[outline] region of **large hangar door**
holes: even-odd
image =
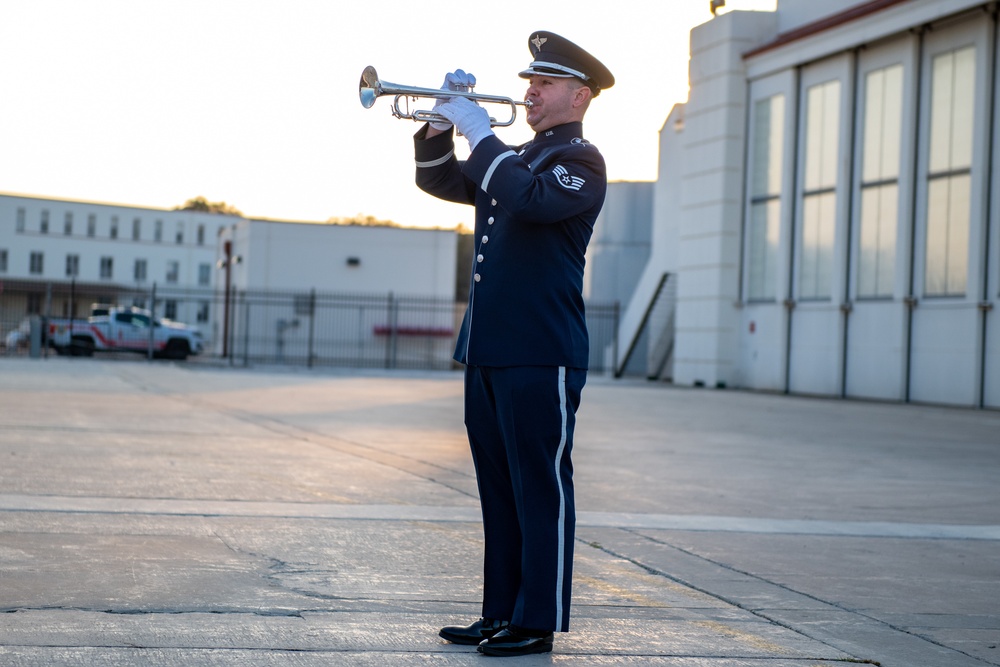
[[[845,287],[846,283],[849,164],[843,157],[849,153],[849,143],[841,139],[851,136],[852,75],[851,58],[844,56],[815,65],[803,72],[800,84],[798,186],[794,227],[792,293],[788,358],[788,387],[790,392],[835,395],[842,393]]]
[[[913,304],[910,355],[909,398],[913,401],[979,406],[983,387],[984,332],[981,301],[986,270],[986,248],[988,215],[989,113],[992,94],[993,52],[984,26],[966,24],[928,36],[924,54],[920,136],[925,138],[918,153],[916,227],[912,281]]]
[[[863,52],[859,57],[857,94],[851,226],[850,294],[851,302],[847,323],[845,396],[904,401],[908,315],[905,299],[909,294],[909,261],[912,244],[912,168],[915,146],[904,138],[915,136],[916,105],[906,101],[915,96],[916,82],[915,37],[911,36]]]

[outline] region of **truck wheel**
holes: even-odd
[[[164,353],[166,358],[176,360],[185,360],[190,352],[189,347],[187,342],[183,340],[175,339],[168,341]]]
[[[94,342],[88,338],[74,338],[71,342],[69,348],[69,354],[72,356],[77,356],[92,357],[94,353]]]

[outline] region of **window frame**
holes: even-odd
[[[851,243],[850,254],[850,299],[875,302],[902,298],[907,294],[911,257],[915,159],[917,150],[914,142],[917,118],[916,95],[919,51],[920,45],[917,35],[910,34],[865,50],[859,54],[856,110],[858,122],[854,138],[854,176],[852,186]],[[878,289],[874,294],[865,293],[862,288],[862,273],[865,269],[862,245],[864,230],[863,208],[865,191],[880,187],[884,182],[866,180],[864,171],[866,120],[868,102],[867,77],[873,72],[883,70],[894,66],[902,66],[902,74],[899,166],[896,178],[896,222],[891,289]]]
[[[966,21],[926,34],[922,52],[919,109],[920,116],[919,143],[916,160],[913,264],[910,291],[912,297],[933,302],[976,303],[981,298],[983,287],[980,276],[984,275],[987,250],[984,245],[988,221],[987,199],[989,146],[986,140],[990,120],[989,77],[994,71],[994,52],[991,48],[989,21],[972,22]],[[927,266],[929,197],[933,182],[956,175],[951,170],[938,175],[931,170],[931,127],[934,120],[931,116],[933,64],[936,57],[970,46],[975,48],[974,59],[971,144],[971,159],[968,171],[968,226],[965,252],[966,273],[963,293],[936,293],[926,288]]]
[[[789,263],[793,207],[791,205],[794,189],[794,173],[790,167],[794,162],[795,149],[794,133],[797,99],[795,93],[795,77],[793,71],[786,71],[751,81],[748,102],[747,150],[743,208],[741,286],[740,292],[743,302],[749,304],[764,304],[773,303],[786,298],[790,267]],[[754,191],[753,165],[756,161],[756,143],[754,134],[759,102],[782,96],[784,103],[781,144],[780,190],[775,197],[768,197],[767,201],[778,207],[778,237],[774,271],[766,270],[766,281],[772,281],[772,286],[762,294],[753,291],[752,276],[754,270],[754,258],[753,219],[755,207],[764,202]]]
[[[848,205],[850,167],[847,152],[849,148],[845,139],[853,136],[853,113],[854,95],[852,54],[844,53],[803,68],[799,80],[798,132],[796,139],[796,180],[791,292],[794,302],[829,304],[846,302],[847,235],[850,211]],[[836,153],[833,159],[833,182],[816,184],[806,182],[810,171],[810,147],[808,139],[809,91],[815,87],[828,85],[837,81],[838,93],[836,104],[837,116],[834,124],[838,136],[823,135],[823,145],[835,147]],[[821,203],[832,197],[828,276],[823,280],[829,286],[823,291],[803,293],[804,271],[810,267],[804,265],[805,218],[808,204]]]

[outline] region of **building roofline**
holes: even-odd
[[[236,219],[242,219],[243,216],[175,208],[170,208],[95,200],[79,199],[56,196],[0,191],[0,197],[5,197],[69,204],[75,204],[87,206],[97,206],[163,213],[188,214],[211,216],[217,216],[221,218]]]
[[[753,49],[743,54],[744,60],[799,40],[870,15],[910,0],[870,0],[843,11],[823,18],[778,35],[774,40]]]

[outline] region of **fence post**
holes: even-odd
[[[225,297],[224,327],[223,340],[223,356],[228,358],[229,366],[233,366],[232,342],[235,335],[234,329],[235,315],[235,304],[232,303],[235,298],[236,292],[236,288],[227,281]]]
[[[612,377],[616,374],[618,367],[619,341],[620,301],[616,300],[613,307],[612,327],[613,325],[612,344],[613,350],[612,357]]]
[[[385,361],[385,368],[388,369],[394,368],[395,361],[397,329],[396,322],[394,316],[394,295],[392,291],[387,294],[386,315],[386,321],[388,329],[386,340]]]
[[[244,345],[243,364],[245,368],[249,366],[250,324],[250,302],[247,296],[247,292],[245,289],[242,296],[242,300],[244,311]]]
[[[49,328],[48,324],[52,316],[51,312],[52,302],[52,284],[50,282],[46,284],[46,299],[43,311],[44,315],[42,319],[42,357],[47,359],[50,345],[48,340]]]
[[[307,361],[307,367],[310,368],[313,366],[313,353],[314,343],[315,321],[316,295],[316,291],[314,287],[310,289],[309,312],[309,329],[308,338]]]
[[[147,350],[147,360],[152,360],[154,347],[155,325],[156,299],[156,282],[154,281],[151,289],[149,330]]]

